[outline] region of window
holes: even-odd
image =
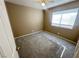
[[[64,11],[54,12],[52,16],[52,26],[56,26],[61,27],[72,29],[74,25],[77,15],[78,11],[78,8],[75,9],[67,10]]]

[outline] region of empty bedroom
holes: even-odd
[[[10,23],[14,39],[16,49],[18,53],[17,53],[19,58],[74,58],[79,57],[79,41],[78,43],[79,35],[79,1],[77,0],[5,0],[5,4],[6,8]],[[13,46],[12,49],[14,49]]]

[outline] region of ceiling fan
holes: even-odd
[[[39,3],[43,6],[45,6],[47,3],[54,2],[54,0],[34,0]]]

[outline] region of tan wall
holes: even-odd
[[[74,2],[66,4],[52,8],[51,8],[47,10],[45,10],[44,15],[45,15],[44,18],[44,30],[57,34],[57,33],[61,33],[58,35],[64,36],[62,37],[68,38],[68,39],[73,41],[76,42],[78,37],[79,32],[78,28],[79,30],[79,13],[74,27],[75,28],[71,30],[69,29],[61,28],[59,27],[51,26],[51,16],[50,17],[48,16],[52,14],[51,13],[55,12],[56,11],[60,11],[73,8],[77,8],[78,7],[79,9],[79,2],[77,1],[78,2]]]
[[[41,10],[36,9],[28,7],[17,5],[6,2],[7,9],[10,20],[12,26],[13,32],[15,37],[21,36],[29,33],[37,31],[42,30],[43,26],[43,11]]]

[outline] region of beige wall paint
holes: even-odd
[[[21,36],[32,32],[32,30],[37,31],[44,29],[46,31],[48,31],[56,34],[59,33],[60,33],[60,35],[66,38],[68,38],[68,39],[73,41],[76,42],[79,35],[79,20],[78,22],[79,18],[79,15],[77,18],[74,29],[73,30],[62,28],[51,26],[51,19],[49,18],[49,14],[55,12],[55,11],[59,11],[69,9],[75,8],[79,7],[79,2],[77,1],[78,2],[74,2],[66,4],[52,8],[49,9],[44,11],[44,24],[43,22],[43,11],[41,10],[36,9],[28,7],[17,5],[10,3],[6,2],[7,9],[10,20],[12,26],[13,32],[15,37]],[[44,25],[44,28],[43,26]]]
[[[78,37],[79,31],[79,12],[78,14],[75,25],[74,24],[74,29],[70,30],[70,29],[63,28],[52,26],[51,25],[51,13],[55,12],[56,11],[60,11],[68,9],[77,8],[79,8],[79,2],[77,1],[78,2],[74,2],[66,4],[52,8],[49,9],[44,11],[44,28],[43,29],[45,30],[56,34],[61,33],[58,35],[64,36],[62,37],[68,38],[68,39],[73,41],[76,42],[77,42],[77,39],[79,36]],[[50,14],[50,18],[49,16]]]
[[[23,35],[37,31],[42,30],[43,26],[43,11],[41,10],[36,9],[28,7],[17,5],[10,3],[6,2],[6,5],[8,13],[10,20],[13,31],[15,37],[22,36]]]

